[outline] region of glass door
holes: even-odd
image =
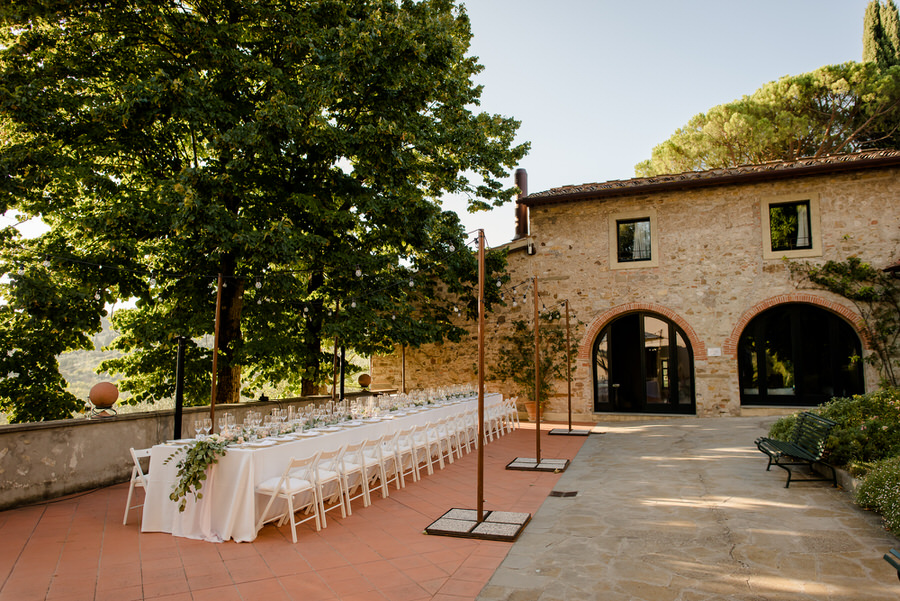
[[[594,344],[594,373],[595,411],[608,412],[693,413],[694,409],[692,354],[682,331],[671,321],[661,316],[648,313],[631,313],[623,316],[608,324],[601,332]]]

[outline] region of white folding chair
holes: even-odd
[[[445,465],[445,461],[451,464],[454,462],[454,453],[455,447],[454,445],[455,433],[452,433],[448,425],[448,418],[446,417],[434,423],[430,429],[434,441],[437,445],[439,463],[442,470]]]
[[[348,444],[340,458],[339,466],[347,508],[347,515],[352,515],[351,501],[362,498],[364,507],[368,507],[371,503],[370,496],[368,472],[365,458],[362,452],[368,441],[364,440],[358,443]],[[355,496],[353,493],[358,490]]]
[[[509,424],[510,430],[514,429],[518,429],[520,427],[520,423],[518,411],[517,402],[518,396],[513,396],[515,397],[511,397],[507,400],[508,408],[508,414]]]
[[[340,468],[341,457],[344,451],[344,447],[320,452],[317,468],[315,472],[315,479],[321,515],[322,527],[327,527],[326,512],[340,507],[342,517],[347,518],[347,506],[345,502],[343,484]],[[326,504],[331,506],[326,508]]]
[[[133,464],[129,488],[123,521],[123,525],[127,525],[128,516],[131,509],[141,507],[143,503],[131,506],[131,502],[134,491],[136,487],[144,488],[145,494],[149,483],[149,474],[143,471],[141,464],[141,459],[150,457],[151,453],[151,449],[138,449],[130,448],[130,454],[132,458]]]
[[[269,500],[257,524],[257,532],[266,523],[277,519],[279,527],[289,520],[291,525],[293,543],[297,542],[296,526],[315,518],[316,530],[321,530],[323,522],[315,480],[315,475],[320,453],[316,453],[312,456],[301,459],[291,459],[281,476],[271,478],[257,485],[256,493],[269,495]],[[278,498],[285,500],[287,505],[284,513],[268,518],[267,515],[274,502]],[[295,520],[296,512],[306,509],[310,516],[300,520]]]
[[[389,484],[393,481],[399,491],[401,487],[399,471],[396,464],[393,446],[393,438],[389,435],[384,435],[378,438],[368,441],[362,451],[362,458],[365,463],[371,498],[371,491],[381,487],[382,498],[389,497]],[[377,478],[379,487],[372,486]]]
[[[439,448],[428,425],[423,424],[415,427],[410,439],[414,454],[416,464],[421,474],[421,467],[424,465],[428,475],[432,475],[434,470],[432,458],[436,457],[440,457]],[[443,470],[443,459],[440,459],[440,466]]]
[[[417,455],[412,437],[415,428],[398,431],[394,436],[392,441],[395,465],[400,477],[400,486],[405,488],[406,484],[406,474],[412,475],[413,482],[419,481],[420,477]]]
[[[465,449],[466,453],[471,453],[471,440],[469,436],[469,429],[467,423],[467,413],[461,413],[456,416],[454,422],[454,427],[457,433],[457,437],[459,441],[459,445],[460,456],[463,449]]]

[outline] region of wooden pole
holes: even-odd
[[[401,388],[400,392],[404,394],[407,392],[406,383],[406,346],[404,343],[401,347]]]
[[[572,430],[572,417],[571,394],[571,382],[570,337],[569,302],[566,298],[565,303],[566,335],[567,383],[568,420],[568,428],[571,433]]]
[[[214,333],[213,359],[211,393],[210,416],[211,421],[215,426],[215,412],[217,379],[217,365],[220,327],[221,301],[224,277],[221,273],[218,276]]]
[[[540,342],[538,283],[536,275],[533,279],[534,311],[535,354],[535,391],[536,413],[536,450],[535,452],[537,465],[541,463],[540,433],[541,429],[541,419],[542,415],[540,393],[540,350],[539,346]]]
[[[339,336],[335,336],[334,340],[333,359],[333,372],[331,398],[332,402],[336,400],[338,384],[338,372],[339,368],[338,363]],[[340,302],[336,301],[335,318],[337,320],[340,307]]]
[[[483,498],[484,482],[484,431],[485,427],[484,410],[484,374],[485,352],[485,316],[484,287],[485,271],[484,248],[484,231],[479,229],[478,244],[478,428],[477,441],[478,457],[477,480],[477,522],[481,523],[484,518]]]

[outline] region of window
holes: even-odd
[[[836,396],[844,397],[865,392],[862,364],[858,359],[862,354],[861,341],[851,326],[835,315],[819,307],[798,303],[788,303],[771,308],[754,317],[742,332],[738,345],[738,365],[741,400],[743,405],[817,406]]]
[[[781,196],[762,199],[760,203],[763,259],[799,258],[821,256],[821,237],[819,223],[819,201],[817,193],[803,196]]]
[[[808,249],[812,248],[810,223],[809,200],[795,202],[773,203],[769,205],[769,221],[771,245],[771,251],[785,251],[799,249]]]
[[[649,218],[637,219],[617,220],[617,258],[619,262],[642,261],[649,261],[651,257],[651,231]]]
[[[654,267],[658,267],[658,248],[659,240],[656,223],[656,214],[654,210],[650,209],[637,212],[630,212],[609,215],[609,261],[611,269],[624,269]]]

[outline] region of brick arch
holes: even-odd
[[[737,355],[737,347],[740,336],[751,320],[761,313],[776,306],[786,304],[809,304],[825,309],[845,320],[854,330],[861,339],[863,347],[867,350],[871,350],[870,342],[862,324],[862,317],[847,307],[838,303],[810,293],[791,293],[768,298],[758,303],[745,312],[735,325],[730,335],[726,340],[723,346],[723,353],[736,359]]]
[[[699,338],[693,328],[679,315],[667,307],[653,303],[628,303],[608,310],[594,318],[586,330],[579,350],[578,361],[589,362],[594,341],[604,327],[616,318],[624,314],[642,311],[661,315],[678,325],[687,337],[692,348],[694,360],[705,360],[707,352],[705,343]]]

